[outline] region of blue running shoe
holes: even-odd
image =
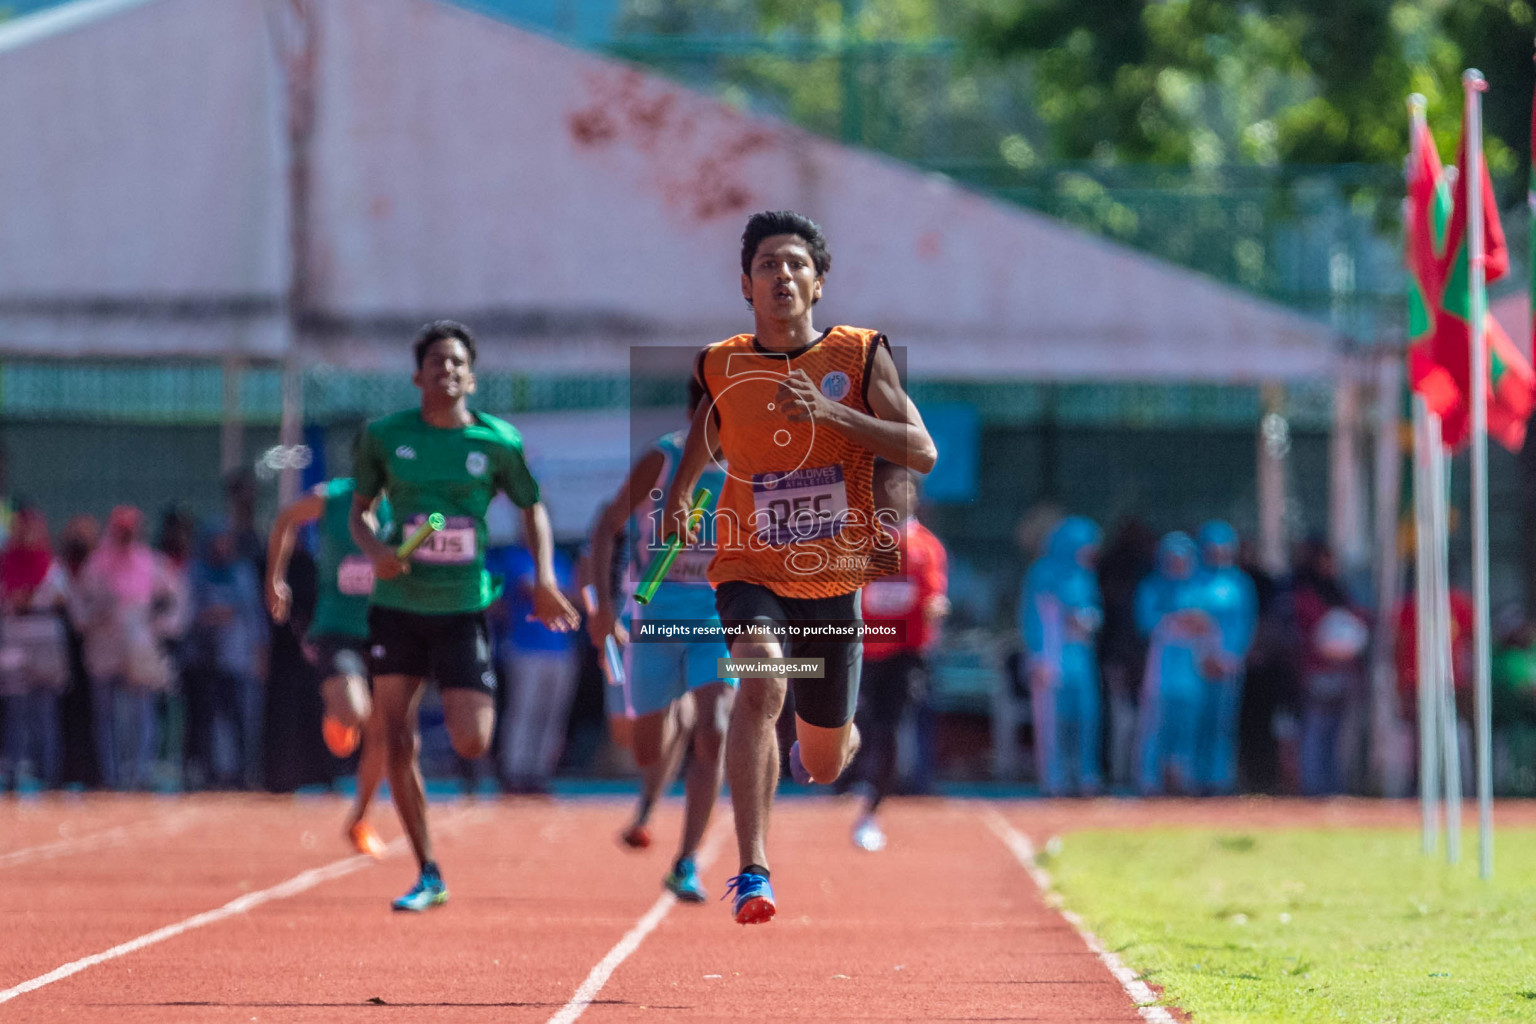
[[[707,893],[699,879],[695,863],[692,858],[686,858],[679,861],[664,881],[664,887],[675,895],[681,902],[700,903],[707,901]]]
[[[722,897],[734,896],[733,913],[736,922],[743,925],[765,923],[771,920],[777,911],[768,877],[745,872],[728,880],[726,893]]]
[[[791,776],[796,783],[803,785],[813,785],[815,781],[805,767],[800,754],[800,744],[797,739],[791,746],[788,758],[789,769]]]
[[[394,900],[392,906],[395,911],[421,912],[446,903],[448,898],[448,891],[435,864],[427,864],[422,870],[417,883],[408,893]]]

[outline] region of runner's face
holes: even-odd
[[[458,338],[445,338],[434,342],[425,352],[422,365],[412,379],[425,397],[451,402],[473,393],[475,389],[475,380],[466,346]]]
[[[776,235],[763,239],[752,262],[750,275],[742,275],[742,290],[755,312],[781,320],[792,320],[808,315],[813,303],[820,297],[823,281],[818,275],[808,245],[799,235]]]

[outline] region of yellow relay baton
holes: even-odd
[[[445,528],[446,522],[445,517],[440,513],[433,512],[399,547],[396,553],[401,560],[409,559],[416,550],[433,534]]]
[[[674,535],[668,542],[664,551],[652,562],[634,595],[636,602],[641,605],[649,604],[682,547],[682,535]],[[691,529],[702,517],[705,508],[713,496],[711,491],[706,488],[700,488],[695,492],[689,514],[688,524]]]

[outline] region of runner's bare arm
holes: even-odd
[[[618,636],[614,600],[609,584],[612,573],[614,541],[628,519],[658,481],[666,459],[660,450],[652,449],[635,464],[615,497],[605,508],[594,528],[590,543],[590,576],[596,596],[596,605],[588,619],[588,632],[594,646],[601,645],[606,635],[613,635],[623,643],[625,638]]]
[[[281,625],[287,621],[291,607],[291,591],[286,582],[286,574],[291,557],[296,533],[300,526],[316,520],[324,513],[323,485],[288,505],[279,513],[270,532],[268,546],[269,556],[265,584],[265,597],[268,610],[275,622]]]
[[[524,536],[535,564],[535,583],[531,595],[535,618],[548,628],[560,632],[566,632],[579,626],[579,614],[562,593],[554,570],[552,531],[547,511],[540,501],[522,509]]]
[[[867,397],[873,416],[827,398],[803,370],[794,370],[780,386],[779,397],[791,420],[813,419],[818,427],[829,427],[850,441],[889,461],[923,473],[931,471],[937,459],[937,451],[916,407],[904,391],[894,361],[883,344],[876,350],[867,384]]]
[[[374,504],[374,498],[355,493],[348,517],[349,533],[361,552],[372,563],[376,579],[388,580],[409,571],[409,563],[399,558],[395,550],[380,540],[375,535],[365,517]]]
[[[693,419],[678,466],[665,500],[662,529],[664,541],[676,535],[682,535],[686,544],[692,542],[697,538],[698,526],[689,526],[689,514],[693,492],[716,444],[711,416],[713,405],[708,402],[700,402]]]

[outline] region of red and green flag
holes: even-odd
[[[1429,333],[1410,349],[1410,379],[1415,389],[1425,395],[1429,408],[1440,416],[1444,443],[1453,447],[1467,441],[1470,431],[1470,306],[1467,201],[1452,202],[1442,246],[1437,248],[1433,265],[1420,279],[1438,299],[1429,317]],[[1488,312],[1484,295],[1484,324],[1489,360],[1488,434],[1509,450],[1519,450],[1524,441],[1526,423],[1536,405],[1536,378],[1529,361]],[[1484,163],[1479,184],[1482,193],[1485,281],[1491,284],[1509,273],[1509,253],[1490,179]],[[1458,194],[1466,181],[1466,140],[1464,136],[1458,156]],[[1410,234],[1410,261],[1418,243]]]
[[[1434,140],[1421,113],[1412,118],[1405,224],[1405,262],[1408,273],[1409,377],[1413,389],[1424,397],[1430,411],[1442,416],[1460,401],[1460,393],[1450,372],[1436,361],[1433,343],[1443,315],[1437,302],[1445,280],[1445,241],[1452,208],[1452,197]]]

